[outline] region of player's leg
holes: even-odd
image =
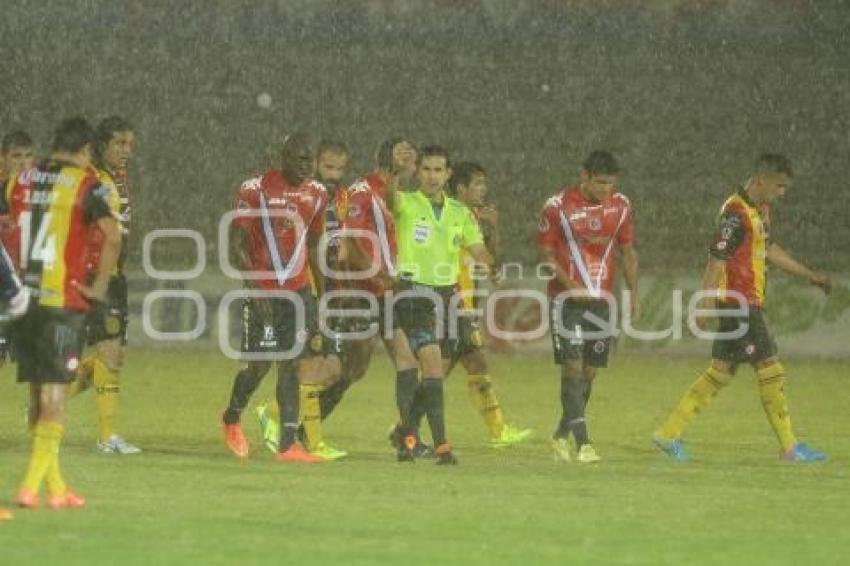
[[[581,327],[584,308],[572,302],[553,302],[550,311],[554,361],[560,368],[560,392],[561,416],[555,431],[552,436],[552,446],[555,459],[562,461],[572,461],[572,456],[568,440],[571,434],[575,437],[577,448],[588,441],[588,437],[584,413],[584,384],[583,373],[584,341],[582,337]]]
[[[753,351],[751,359],[753,366],[757,373],[760,398],[766,416],[777,437],[780,447],[780,457],[790,461],[818,461],[827,459],[825,454],[811,448],[805,443],[799,442],[793,431],[785,390],[785,370],[777,356],[777,347],[770,334],[761,309],[752,309],[750,315],[750,327],[749,334]]]
[[[417,351],[417,355],[422,373],[421,386],[426,415],[431,433],[438,465],[447,464],[457,464],[457,460],[454,456],[447,439],[445,420],[443,357],[441,348],[439,344],[433,343],[422,347]]]
[[[85,505],[85,500],[69,490],[60,471],[59,448],[64,432],[65,407],[69,382],[73,379],[81,349],[82,315],[62,311],[46,311],[36,308],[28,328],[29,335],[19,370],[19,380],[31,383],[31,390],[38,393],[38,414],[32,430],[33,437],[32,450],[28,468],[18,494],[18,504],[25,507],[34,507],[38,505],[38,494],[43,481],[46,485],[49,505],[53,508],[78,507]]]

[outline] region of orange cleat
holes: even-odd
[[[0,521],[8,521],[13,519],[13,515],[11,511],[7,509],[4,508],[0,508]]]
[[[279,452],[276,457],[277,461],[284,462],[318,463],[325,462],[325,459],[319,456],[309,453],[299,442],[294,442],[285,452]]]
[[[82,497],[68,489],[61,495],[48,495],[47,504],[51,509],[56,510],[67,508],[83,508],[86,504],[86,500]]]
[[[227,446],[237,457],[246,458],[249,453],[249,444],[245,436],[239,423],[232,424],[224,424],[224,439]]]
[[[27,488],[21,488],[18,492],[16,498],[16,503],[19,507],[29,509],[37,509],[40,505],[39,497],[37,493]]]

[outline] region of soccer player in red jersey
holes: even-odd
[[[311,345],[315,355],[303,362],[307,368],[307,373],[321,375],[321,381],[300,384],[301,427],[298,433],[308,451],[327,460],[336,460],[344,457],[348,454],[331,446],[324,440],[321,422],[328,416],[338,401],[337,392],[341,381],[342,361],[345,355],[345,344],[340,338],[340,320],[332,318],[328,321],[328,328],[320,328],[322,336],[317,335]],[[342,249],[339,235],[347,203],[347,194],[342,182],[349,160],[349,151],[341,141],[323,140],[318,145],[316,161],[316,178],[328,192],[328,204],[324,211],[325,237],[320,251],[325,257],[324,266],[336,272],[341,269]],[[275,402],[261,405],[256,409],[267,448],[276,452],[279,435],[279,408]],[[341,289],[343,283],[329,273],[313,272],[311,277],[323,279],[321,287],[326,292]],[[332,308],[338,308],[335,301],[328,304]],[[317,294],[319,288],[314,286]]]
[[[753,172],[744,187],[737,189],[721,206],[715,239],[709,250],[709,259],[700,286],[707,294],[699,303],[697,308],[707,310],[716,308],[729,311],[721,318],[718,335],[713,343],[711,364],[691,386],[662,427],[654,434],[653,441],[658,447],[675,459],[687,460],[689,456],[681,440],[685,428],[695,414],[705,409],[721,389],[730,383],[741,363],[750,364],[756,372],[761,400],[766,415],[779,441],[781,458],[791,461],[817,461],[826,459],[826,455],[797,440],[792,428],[784,387],[785,371],[777,355],[777,347],[769,332],[763,312],[766,286],[766,264],[771,264],[788,273],[804,279],[827,293],[831,292],[832,282],[829,276],[811,270],[794,259],[776,243],[770,240],[770,205],[790,189],[793,173],[790,161],[784,155],[767,153],[757,159]],[[696,320],[701,329],[707,327],[706,316],[698,316]],[[728,335],[737,332],[744,333],[736,338]]]
[[[104,185],[113,189],[114,206],[118,207],[123,237],[121,254],[115,272],[110,279],[107,302],[92,309],[86,316],[86,343],[94,349],[82,362],[77,379],[71,385],[69,395],[73,397],[94,385],[98,428],[97,449],[100,454],[137,454],[142,451],[114,431],[120,387],[119,378],[126,352],[128,317],[128,300],[127,281],[124,269],[127,256],[131,214],[131,190],[128,178],[128,168],[135,144],[134,127],[126,120],[115,115],[101,121],[96,128],[97,141],[94,162],[97,176]],[[97,227],[91,231],[91,243],[87,260],[91,271],[98,264],[101,235]]]
[[[295,295],[285,298],[266,296],[246,298],[243,302],[243,330],[242,349],[245,354],[271,354],[277,363],[277,381],[276,397],[281,413],[281,426],[277,460],[316,463],[324,460],[309,453],[296,440],[299,418],[299,383],[318,383],[322,376],[310,372],[310,365],[303,361],[315,354],[310,344],[317,335],[315,301],[311,286],[311,266],[316,266],[318,241],[324,230],[324,211],[327,205],[327,192],[321,184],[312,180],[315,162],[311,141],[306,133],[291,134],[283,143],[280,166],[242,184],[236,199],[236,213],[230,232],[230,249],[244,275],[246,287],[266,292],[285,291]],[[241,458],[247,456],[249,447],[240,424],[240,416],[251,396],[271,366],[271,361],[246,358],[247,362],[235,377],[229,404],[222,415],[226,445]],[[298,308],[303,310],[304,326],[298,327]],[[321,290],[321,278],[315,278],[319,294]],[[295,352],[295,357],[283,355],[291,351]]]
[[[62,121],[54,134],[51,159],[37,167],[26,170],[11,180],[6,195],[23,195],[27,205],[15,218],[21,244],[20,267],[24,283],[32,289],[34,304],[23,318],[15,323],[13,332],[18,360],[18,380],[30,384],[33,443],[30,463],[17,497],[19,506],[33,509],[39,505],[39,492],[42,482],[46,482],[49,506],[53,508],[81,507],[86,501],[67,488],[59,468],[59,447],[64,430],[63,423],[68,387],[79,365],[82,342],[83,319],[92,302],[105,300],[109,279],[117,263],[121,242],[121,235],[116,210],[110,207],[110,190],[100,183],[90,167],[95,135],[90,125],[81,117]],[[103,249],[93,281],[87,286],[86,252],[88,231],[96,224],[104,235]]]
[[[582,463],[599,462],[600,458],[590,442],[585,414],[592,384],[598,369],[606,367],[614,329],[609,327],[611,305],[604,297],[611,297],[615,272],[615,248],[619,249],[624,265],[625,284],[632,293],[631,312],[632,321],[640,317],[640,303],[638,299],[638,262],[634,244],[634,230],[631,205],[628,199],[615,189],[621,168],[610,152],[598,150],[592,152],[584,161],[578,184],[566,188],[548,200],[542,211],[537,242],[543,260],[554,268],[554,276],[549,283],[551,329],[555,362],[561,366],[561,394],[562,416],[551,443],[557,460],[570,461],[572,457],[567,439],[572,434],[576,447],[576,459]]]

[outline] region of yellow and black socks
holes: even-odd
[[[759,391],[762,404],[766,415],[779,441],[783,452],[787,452],[793,448],[797,441],[792,429],[790,415],[784,390],[785,376],[784,368],[780,362],[774,363],[757,371]]]
[[[666,422],[659,430],[657,434],[667,439],[679,438],[687,425],[696,413],[700,412],[706,408],[721,389],[730,383],[732,374],[722,372],[710,366],[697,379],[690,387]]]
[[[39,491],[42,482],[47,476],[48,482],[48,489],[53,493],[61,493],[66,488],[59,472],[58,461],[59,446],[64,432],[64,427],[58,422],[39,420],[33,428],[33,436],[31,456],[28,468],[21,487],[36,493]]]
[[[106,442],[115,433],[115,416],[117,405],[117,398],[120,390],[117,372],[110,369],[100,359],[94,359],[92,363],[92,378],[95,388],[95,398],[98,421],[98,436],[100,442]]]
[[[300,408],[301,420],[308,449],[313,450],[323,441],[323,434],[321,420],[321,409],[320,396],[325,388],[322,384],[304,383],[299,387],[300,397]]]
[[[485,374],[469,374],[467,384],[469,397],[483,418],[488,429],[491,439],[497,439],[501,437],[504,427],[504,418],[497,398],[493,390],[492,382],[489,375]]]

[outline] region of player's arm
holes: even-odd
[[[706,293],[697,304],[697,309],[706,310],[716,309],[717,299],[717,291],[725,274],[727,261],[732,258],[746,236],[745,220],[740,213],[733,211],[723,211],[719,217],[715,239],[709,250],[709,259],[704,270],[700,285],[700,289]],[[704,329],[708,328],[710,317],[696,316],[696,323],[699,328]]]
[[[88,286],[78,284],[77,287],[82,295],[90,300],[102,302],[106,300],[109,281],[117,266],[121,248],[121,231],[120,222],[112,215],[102,217],[96,221],[96,225],[103,235],[103,243],[98,265],[93,282]]]
[[[824,293],[829,294],[831,291],[833,283],[831,277],[825,274],[813,271],[795,259],[778,244],[772,242],[767,249],[766,254],[767,259],[771,264],[788,273],[806,280],[812,284],[822,289]]]
[[[492,205],[487,205],[479,208],[479,218],[482,228],[482,233],[485,237],[485,245],[492,256],[498,260],[500,256],[501,244],[499,226],[499,217],[498,210]]]
[[[639,320],[641,316],[641,311],[638,286],[638,255],[633,242],[620,247],[622,260],[624,277],[626,286],[631,294],[631,310],[630,314],[633,322]]]

